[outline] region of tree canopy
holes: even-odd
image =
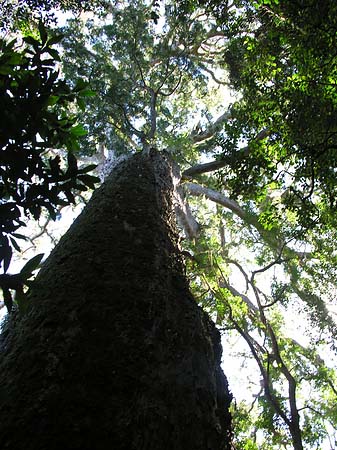
[[[214,319],[224,335],[224,342],[242,342],[233,353],[246,364],[255,363],[256,375],[243,371],[253,397],[238,401],[234,410],[236,446],[243,449],[313,448],[330,439],[333,448],[336,428],[336,239],[336,55],[337,7],[334,1],[301,0],[290,2],[263,0],[156,2],[131,1],[111,2],[108,8],[71,18],[61,30],[63,37],[60,47],[63,80],[47,95],[59,98],[54,107],[63,107],[62,101],[89,88],[97,94],[73,106],[73,112],[88,132],[80,140],[78,155],[102,156],[97,150],[104,148],[111,159],[153,147],[171,154],[180,170],[177,203],[177,215],[184,237],[182,244],[191,285],[198,300]],[[49,145],[59,149],[65,141]],[[79,129],[71,121],[70,130]]]

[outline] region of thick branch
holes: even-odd
[[[186,235],[189,240],[197,238],[200,230],[200,225],[193,216],[193,215],[188,204],[184,198],[184,194],[181,186],[177,186],[175,193],[175,209],[178,223],[184,230]]]
[[[185,187],[190,194],[198,196],[202,195],[211,200],[221,205],[230,210],[244,221],[246,225],[251,225],[257,230],[261,237],[270,247],[276,255],[277,259],[279,259],[283,250],[293,257],[297,257],[296,252],[286,245],[273,229],[273,232],[264,229],[263,225],[260,223],[257,215],[246,211],[235,201],[229,198],[225,195],[219,192],[195,183],[184,183]]]
[[[223,124],[231,118],[231,111],[227,111],[221,115],[214,123],[210,124],[208,128],[205,131],[198,134],[191,133],[191,139],[193,143],[194,144],[198,144],[207,140],[211,138],[216,132],[221,130],[223,126]]]
[[[228,165],[228,159],[218,159],[220,160],[215,160],[208,163],[198,164],[184,171],[182,175],[182,179],[189,179],[194,176],[213,171],[217,170]],[[268,136],[270,130],[264,129],[258,133],[254,140],[261,140]],[[247,146],[238,150],[238,154],[243,154],[244,156],[248,156],[251,147]],[[205,135],[204,133],[201,135],[197,135],[196,137],[200,136]],[[193,141],[195,144],[195,137],[193,137]],[[204,139],[205,140],[213,135],[211,135]],[[229,114],[228,112],[224,114]],[[202,141],[200,138],[200,142]],[[230,118],[230,116],[227,117]]]
[[[157,95],[159,94],[152,89],[149,89],[151,97],[150,108],[150,120],[151,126],[150,131],[148,137],[151,141],[154,137],[156,132],[157,120],[157,113],[156,109]]]
[[[240,297],[247,306],[248,306],[249,310],[250,311],[256,313],[258,312],[258,309],[248,297],[244,294],[242,294],[238,291],[232,286],[227,283],[223,282],[219,282],[219,286],[223,288],[226,288],[232,295],[236,297]]]
[[[179,166],[176,162],[172,161],[171,163],[172,173],[172,177],[174,188],[174,204],[176,215],[177,221],[178,223],[184,231],[187,238],[190,240],[197,238],[200,230],[200,226],[194,217],[191,211],[188,203],[185,198],[185,194],[182,185],[180,185],[181,178],[181,174]]]
[[[184,171],[182,175],[183,179],[189,179],[196,175],[214,171],[226,166],[228,164],[227,161],[222,160],[218,159],[220,160],[214,160],[210,162],[202,164],[198,164]]]
[[[197,196],[204,196],[213,201],[229,209],[233,212],[239,217],[247,222],[248,215],[240,206],[236,201],[230,199],[223,194],[195,183],[184,183],[185,189],[191,194]]]
[[[193,47],[192,47],[188,49],[188,53],[191,55],[198,56],[198,51],[200,47],[204,44],[208,44],[206,43],[211,39],[218,37],[219,38],[224,38],[224,33],[220,32],[216,30],[210,30],[203,38],[195,43],[194,43]]]

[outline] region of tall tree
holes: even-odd
[[[116,3],[101,17],[76,18],[65,30],[63,74],[75,84],[78,76],[84,77],[98,94],[81,116],[90,135],[81,148],[83,152],[106,148],[111,156],[166,148],[180,166],[182,175],[176,198],[176,210],[185,238],[182,242],[192,288],[198,300],[212,316],[228,339],[240,335],[258,369],[251,405],[247,397],[234,411],[236,445],[240,448],[311,448],[320,444],[336,426],[336,378],[334,362],[336,327],[333,312],[335,281],[335,237],[334,173],[335,169],[334,134],[330,119],[334,117],[334,67],[335,19],[333,2],[325,2],[329,23],[317,18],[315,2],[235,1],[231,3],[211,1],[168,3],[154,2],[150,5],[139,1]],[[296,338],[289,331],[289,318],[295,312],[302,320],[301,333],[308,336],[306,340]],[[227,108],[219,95],[227,85],[237,92],[236,101]],[[318,26],[321,31],[318,48],[313,35]],[[329,366],[324,362],[323,353],[329,349]],[[303,129],[303,119],[309,126]],[[316,118],[312,111],[320,111]]]
[[[266,430],[264,445],[268,448],[292,445],[296,450],[321,440],[326,434],[324,416],[329,421],[333,414],[333,399],[335,395],[335,374],[327,368],[319,353],[325,339],[334,346],[336,326],[330,310],[335,278],[334,249],[327,237],[334,239],[334,207],[327,194],[333,192],[334,178],[328,175],[335,166],[333,144],[325,151],[325,138],[333,139],[328,123],[333,110],[333,91],[329,80],[321,85],[322,91],[308,88],[309,74],[315,73],[317,78],[325,73],[310,38],[315,26],[310,20],[310,4],[303,6],[307,19],[302,21],[296,14],[302,6],[293,8],[269,3],[235,2],[231,5],[215,2],[203,2],[206,9],[199,8],[194,1],[180,17],[173,5],[166,5],[165,17],[158,15],[162,28],[158,30],[151,19],[151,10],[140,2],[129,2],[125,9],[119,8],[101,25],[93,21],[71,24],[66,45],[65,70],[69,77],[87,76],[100,93],[101,102],[87,110],[87,124],[97,145],[101,140],[118,153],[147,142],[169,149],[181,166],[183,173],[183,188],[202,225],[200,235],[186,205],[179,203],[180,220],[186,235],[193,238],[195,245],[185,242],[195,289],[223,328],[232,328],[244,339],[259,369],[263,391],[258,396],[259,420],[251,419],[252,435],[244,438],[247,445],[257,446],[254,429]],[[310,341],[304,346],[288,337],[280,326],[289,307],[302,311],[304,321],[310,321]],[[220,88],[229,83],[241,96],[229,109],[215,111],[204,99],[209,91],[209,79]],[[290,117],[312,117],[313,97],[320,112],[320,121],[315,120],[316,134],[303,133],[298,121],[291,121]],[[190,198],[203,196],[225,208],[214,213]],[[322,44],[328,56],[332,43],[333,31],[324,28]],[[319,401],[300,400],[309,384]],[[233,284],[234,269],[240,272],[245,289]],[[195,165],[199,156],[205,154],[214,160]],[[266,289],[259,280],[268,272],[270,287]],[[323,400],[323,391],[326,387],[330,391],[328,403]],[[112,99],[118,85],[122,101]],[[202,211],[213,219],[205,223]],[[229,80],[221,69],[228,66]],[[246,407],[240,412],[247,422]],[[247,249],[238,255],[237,246]],[[108,106],[100,108],[106,100]]]
[[[4,379],[0,391],[3,413],[8,418],[2,422],[1,445],[8,448],[123,448],[128,449],[143,446],[155,448],[229,448],[231,438],[229,404],[231,399],[225,378],[220,368],[221,350],[219,333],[203,311],[195,303],[188,289],[172,215],[173,185],[171,164],[147,146],[151,136],[145,136],[143,153],[117,167],[49,259],[44,264],[38,278],[21,300],[16,294],[15,302],[21,309],[11,318],[2,336],[2,363]],[[12,176],[9,194],[13,205],[18,209],[27,199],[25,193],[37,186],[37,179],[44,195],[30,196],[31,203],[23,204],[34,212],[35,202],[40,207],[34,216],[39,217],[42,207],[47,207],[50,215],[63,199],[58,197],[59,192],[73,201],[72,188],[81,188],[79,182],[91,183],[94,179],[78,168],[75,156],[71,152],[68,157],[68,170],[64,173],[58,156],[47,161],[41,155],[40,147],[46,151],[55,144],[69,144],[69,151],[77,150],[74,138],[82,134],[83,129],[74,125],[75,118],[58,117],[63,100],[74,99],[76,93],[85,89],[83,81],[76,81],[73,92],[65,83],[55,84],[57,74],[50,69],[52,61],[39,58],[45,52],[54,57],[58,54],[50,47],[46,30],[40,25],[41,42],[31,37],[25,39],[34,48],[25,51],[31,58],[13,52],[10,45],[6,48],[9,68],[4,95],[27,106],[22,113],[23,139],[14,139],[9,129],[9,139],[4,139],[3,155],[8,155],[13,147],[21,157],[22,172],[30,177]],[[0,278],[6,293],[19,287],[4,282],[18,280],[36,267],[34,258],[18,275],[5,274]],[[30,95],[30,74],[38,72],[37,89]],[[40,101],[41,122],[30,120],[30,114],[37,116],[34,100]],[[2,163],[3,175],[12,173],[8,159]],[[19,151],[30,148],[27,163]],[[35,154],[38,165],[31,170],[30,161]],[[15,66],[22,62],[22,70],[18,75]],[[14,432],[20,421],[22,434]],[[42,386],[37,380],[36,374],[44,379]],[[149,133],[154,134],[153,119]],[[9,258],[4,258],[7,272]],[[79,107],[84,103],[78,98]]]
[[[186,281],[172,213],[173,187],[170,165],[164,157],[154,152],[149,155],[139,154],[118,165],[44,264],[30,293],[28,311],[15,328],[2,336],[1,381],[0,385],[1,411],[0,442],[3,449],[79,449],[197,448],[230,449],[230,416],[228,410],[230,399],[226,380],[220,368],[221,350],[219,333],[191,296]]]

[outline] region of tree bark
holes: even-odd
[[[230,449],[230,415],[228,411],[231,398],[225,377],[220,367],[221,351],[219,333],[207,316],[197,305],[189,291],[179,250],[172,209],[173,189],[169,163],[158,153],[147,155],[137,154],[116,167],[43,265],[30,294],[28,312],[14,324],[10,323],[1,338],[2,356],[0,367],[0,448],[5,450],[181,450]]]

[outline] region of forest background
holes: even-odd
[[[87,11],[78,11],[71,3],[45,2],[3,2],[4,16],[0,78],[3,98],[19,96],[22,85],[34,96],[38,88],[32,80],[44,73],[48,101],[32,134],[23,138],[18,118],[28,114],[13,107],[13,102],[4,103],[7,120],[3,124],[1,145],[7,156],[1,160],[1,258],[3,273],[0,278],[7,309],[24,308],[29,280],[42,258],[39,254],[13,275],[12,255],[24,250],[24,240],[36,247],[38,237],[50,234],[51,220],[61,217],[70,203],[88,201],[84,191],[95,186],[119,160],[153,147],[170,154],[182,173],[176,211],[182,235],[181,244],[191,288],[199,304],[210,314],[223,334],[224,354],[231,354],[239,369],[224,368],[235,398],[232,408],[236,449],[335,448],[336,444],[336,170],[336,58],[337,8],[333,1],[242,1],[225,2],[203,1],[195,2],[144,2],[140,1],[86,2]],[[22,147],[33,138],[32,153],[26,157],[8,151],[14,135]],[[53,20],[53,6],[69,11],[70,19],[60,29]],[[24,215],[39,221],[42,230],[24,237]],[[50,180],[49,190],[36,180]],[[36,111],[30,103],[30,115],[36,117]],[[38,22],[43,12],[45,26]]]

